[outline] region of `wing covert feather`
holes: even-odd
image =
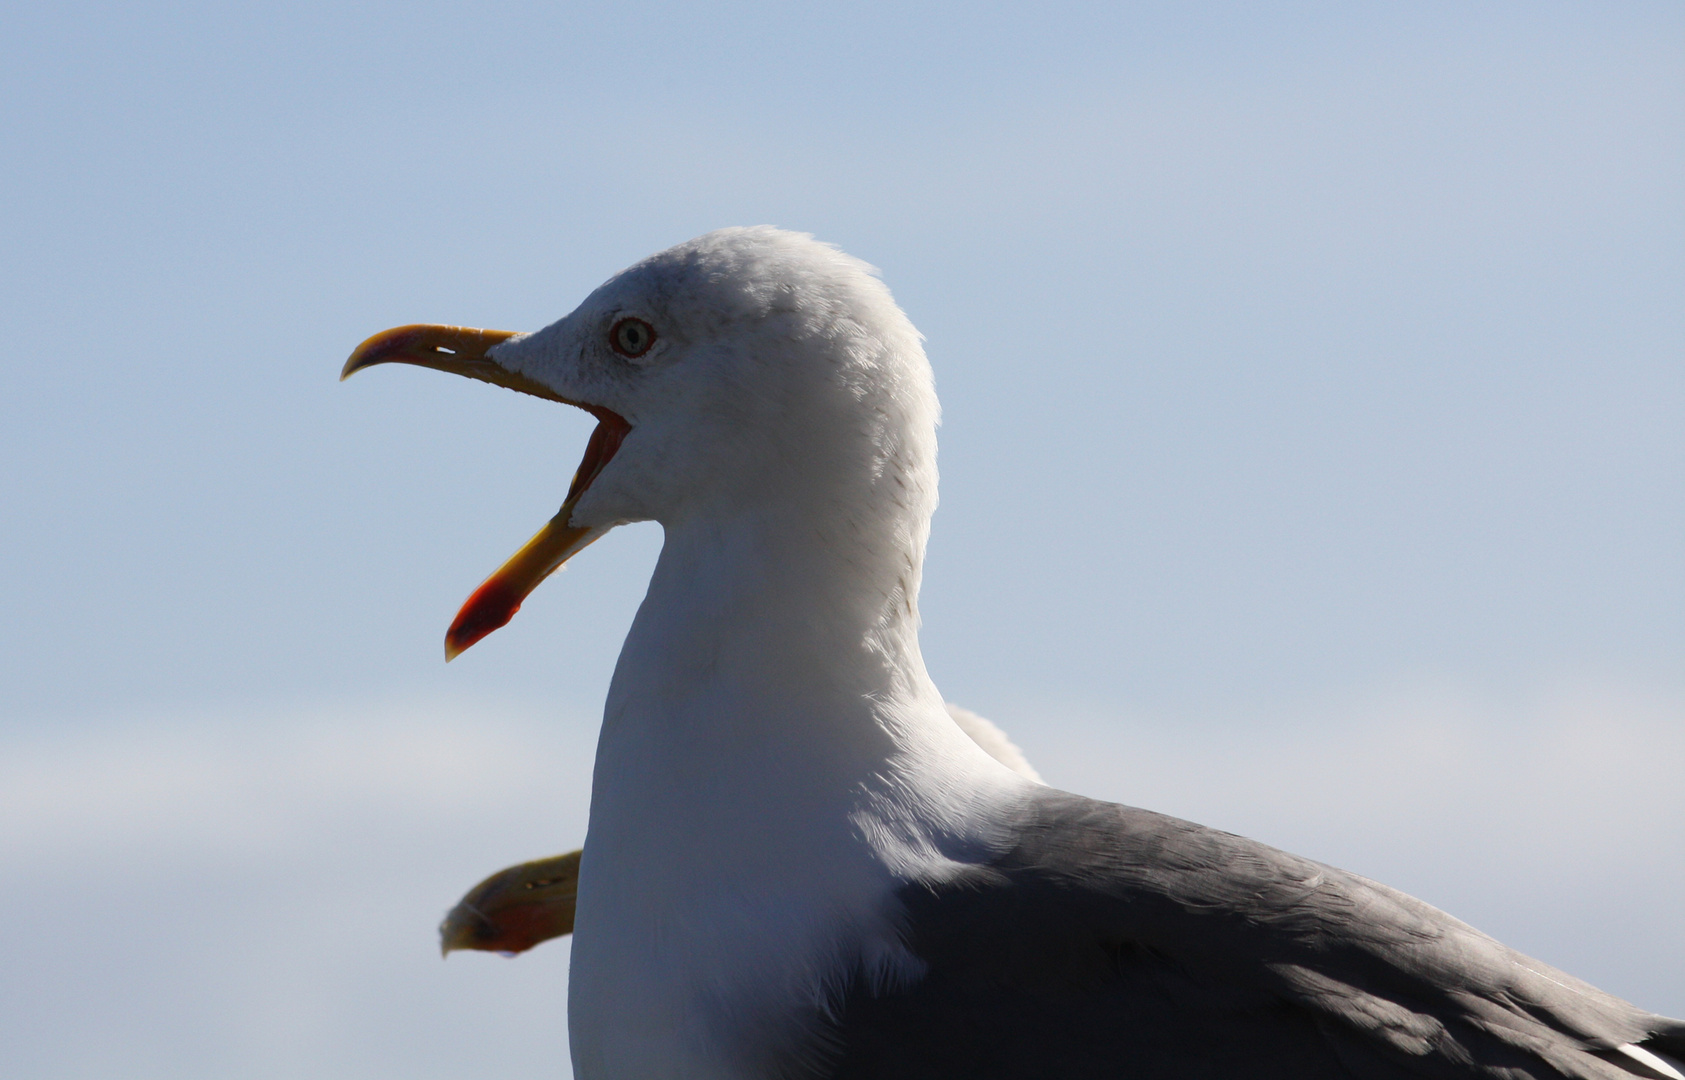
[[[1224,832],[1154,813],[1046,790],[1028,802],[1013,851],[942,882],[909,885],[901,893],[908,944],[927,966],[925,977],[894,993],[850,991],[835,1029],[838,1078],[1153,1078],[1486,1077],[1609,1080],[1649,1074],[1615,1048],[1654,1037],[1665,1051],[1681,1028],[1526,956],[1419,900],[1367,879]]]

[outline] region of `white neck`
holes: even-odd
[[[902,883],[985,857],[999,846],[1003,808],[1021,798],[1027,783],[983,753],[947,716],[918,651],[916,598],[924,529],[863,529],[811,513],[769,511],[672,522],[650,587],[621,655],[605,710],[578,905],[569,1015],[579,1077],[755,1075],[755,1062],[800,1040],[802,1022],[856,969],[889,980],[913,974],[893,931],[893,891]]]

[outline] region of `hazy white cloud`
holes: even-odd
[[[514,706],[362,703],[307,710],[266,709],[186,719],[153,716],[92,725],[62,722],[0,736],[0,914],[21,931],[0,947],[0,984],[9,1003],[0,1041],[0,1074],[37,1077],[459,1076],[489,1065],[562,1075],[566,945],[514,966],[475,955],[443,966],[438,959],[433,926],[452,902],[480,877],[510,862],[563,850],[582,841],[595,728]]]
[[[1103,718],[1090,708],[1036,727],[1070,772],[1064,782],[1114,798],[1231,822],[1255,818],[1260,806],[1318,821],[1330,835],[1365,832],[1432,834],[1436,845],[1463,841],[1455,830],[1473,819],[1518,858],[1540,850],[1573,850],[1580,859],[1617,862],[1645,856],[1659,833],[1669,829],[1685,840],[1685,787],[1677,779],[1678,762],[1685,759],[1685,697],[1665,691],[1575,684],[1510,698],[1444,687],[1417,688],[1307,706],[1295,717],[1271,709],[1255,717],[1176,721],[1151,717]],[[1084,739],[1092,740],[1091,754],[1074,752]],[[1339,819],[1357,811],[1363,821]]]
[[[389,705],[308,712],[302,715],[197,716],[185,722],[153,717],[78,729],[63,737],[37,735],[15,741],[0,764],[0,851],[10,860],[47,858],[154,859],[165,853],[190,858],[212,857],[236,850],[249,854],[294,849],[349,820],[397,820],[412,828],[531,800],[570,805],[545,785],[564,762],[588,762],[592,743],[579,724],[548,723],[515,709]]]

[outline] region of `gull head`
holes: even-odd
[[[580,550],[619,524],[653,519],[668,527],[726,528],[745,520],[774,521],[791,543],[863,543],[896,550],[910,559],[913,590],[936,494],[935,451],[936,397],[919,335],[870,266],[808,236],[767,227],[720,229],[651,256],[612,277],[569,314],[539,332],[521,334],[437,325],[403,326],[371,337],[347,361],[341,377],[377,364],[401,361],[464,375],[586,409],[599,420],[558,514],[469,599],[446,635],[448,659],[507,622],[533,588]]]

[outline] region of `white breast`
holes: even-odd
[[[1005,843],[994,827],[1031,783],[987,755],[953,723],[924,671],[909,628],[890,628],[886,641],[838,643],[833,620],[812,620],[799,604],[769,603],[780,595],[818,603],[811,590],[766,587],[767,568],[709,530],[700,539],[670,529],[662,560],[621,657],[604,715],[581,878],[570,984],[570,1024],[576,1073],[583,1080],[761,1076],[804,1047],[815,1020],[851,974],[892,984],[920,973],[897,939],[893,893],[911,879],[941,879],[957,863],[986,858]],[[710,545],[707,574],[695,574],[694,543]],[[745,602],[758,606],[756,619],[738,619]]]

